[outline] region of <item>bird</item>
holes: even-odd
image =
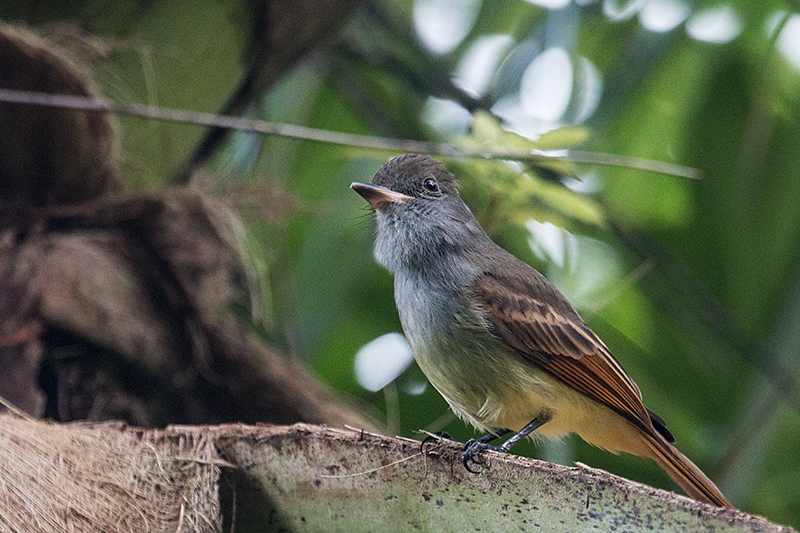
[[[459,195],[456,178],[439,161],[427,155],[405,153],[383,164],[369,183],[354,182],[349,186],[367,201],[375,212],[376,226],[375,257],[394,275],[394,296],[402,328],[418,366],[458,416],[487,435],[467,441],[462,456],[464,467],[480,463],[483,450],[508,452],[513,445],[531,434],[555,440],[573,432],[589,443],[614,453],[624,452],[654,460],[690,497],[720,507],[734,508],[711,480],[673,445],[674,439],[663,420],[644,405],[640,390],[600,338],[587,326],[564,295],[542,274],[492,241]],[[509,433],[514,435],[497,447],[490,443]]]

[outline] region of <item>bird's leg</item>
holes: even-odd
[[[552,416],[550,413],[541,413],[518,432],[507,440],[507,441],[498,447],[499,451],[508,452],[510,448],[529,435],[544,424],[551,420]]]
[[[512,431],[503,427],[494,433],[490,433],[478,439],[470,439],[465,445],[462,455],[462,461],[465,468],[470,472],[477,473],[469,468],[469,463],[482,464],[478,457],[481,452],[487,449],[495,451],[507,453],[512,447],[551,419],[550,413],[542,413],[535,418],[500,446],[495,446],[488,444],[492,441]]]
[[[507,434],[511,432],[511,430],[507,428],[499,428],[491,433],[489,433],[477,439],[470,439],[466,444],[467,446],[473,443],[483,443],[488,444],[494,440],[498,439]]]

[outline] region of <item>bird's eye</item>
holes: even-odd
[[[428,192],[433,193],[439,193],[439,187],[437,181],[431,177],[427,177],[423,182],[423,186]]]

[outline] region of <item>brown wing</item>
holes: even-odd
[[[487,318],[494,329],[495,334],[518,352],[526,360],[547,373],[593,400],[610,408],[643,429],[652,431],[649,413],[642,402],[639,389],[593,331],[578,317],[577,313],[560,311],[534,296],[509,288],[515,284],[505,283],[491,275],[485,275],[476,283],[476,292],[480,302],[488,311]]]

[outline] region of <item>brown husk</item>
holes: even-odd
[[[120,424],[92,425],[63,425],[25,420],[4,414],[0,419],[0,477],[2,484],[0,503],[0,530],[21,532],[108,531],[179,531],[220,532],[220,510],[216,487],[219,474],[213,440],[198,433],[168,437],[159,432],[121,431]]]

